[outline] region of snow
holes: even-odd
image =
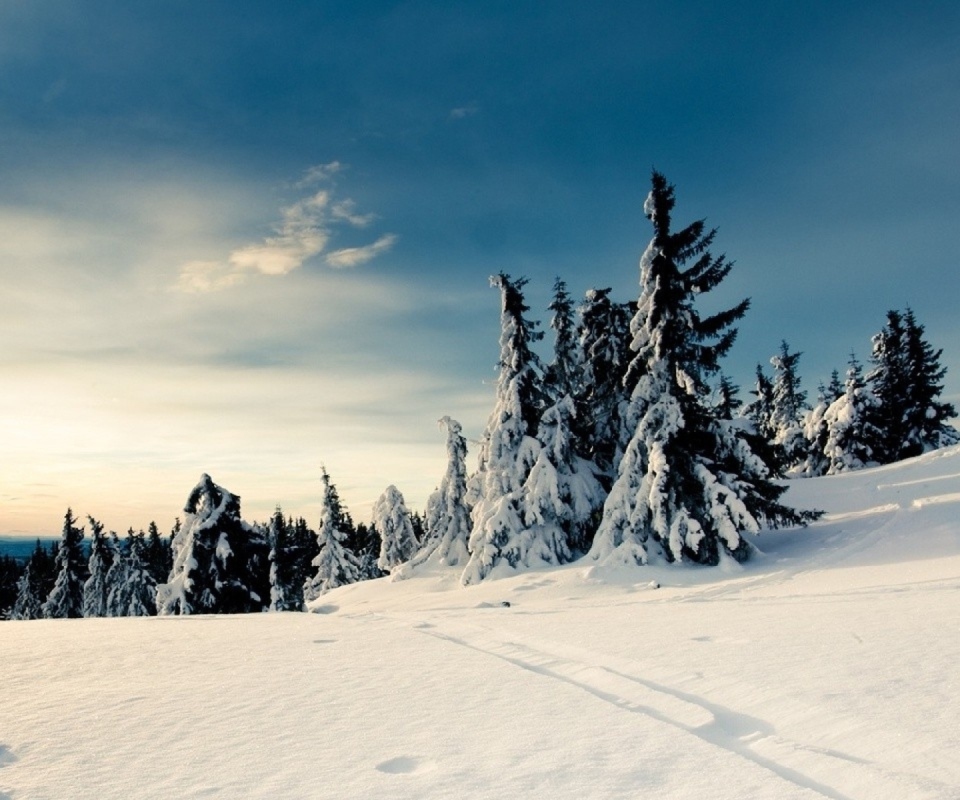
[[[725,559],[718,568],[606,566],[582,561],[461,587],[458,568],[429,563],[404,582],[369,581],[331,590],[313,605],[313,613],[0,622],[0,797],[10,800],[77,798],[549,798],[719,798],[948,800],[960,796],[960,672],[960,446],[892,465],[791,482],[787,503],[826,509],[829,514],[806,530],[764,531],[750,538],[760,551],[746,564]]]

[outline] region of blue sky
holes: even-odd
[[[202,470],[241,496],[246,518],[264,519],[276,503],[315,522],[321,462],[359,520],[390,482],[420,509],[444,468],[443,437],[434,420],[448,413],[479,437],[492,400],[499,302],[486,277],[501,270],[530,278],[528,301],[542,318],[555,275],[578,296],[592,286],[611,286],[624,301],[637,297],[637,260],[651,234],[641,210],[653,166],[677,185],[679,224],[703,217],[720,229],[715,245],[737,263],[705,308],[753,299],[726,369],[747,389],[756,362],[767,362],[783,338],[803,353],[801,371],[810,392],[855,350],[863,361],[888,309],[912,306],[949,367],[946,395],[960,401],[960,324],[956,314],[960,180],[960,7],[930,2],[917,9],[874,3],[508,3],[162,2],[152,3],[25,1],[0,4],[0,366],[5,381],[0,406],[0,533],[56,530],[67,504],[118,529],[170,524]]]

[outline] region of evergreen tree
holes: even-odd
[[[305,583],[303,589],[305,602],[310,602],[326,592],[337,587],[357,582],[360,578],[360,564],[354,552],[344,547],[344,542],[348,534],[348,518],[341,505],[338,493],[324,468],[322,474],[323,492],[321,502],[320,524],[317,535],[319,551],[312,563],[316,570],[315,574]]]
[[[716,391],[713,407],[714,414],[718,419],[730,421],[737,417],[742,406],[742,402],[739,398],[740,387],[736,384],[727,375],[721,375]]]
[[[0,620],[9,618],[19,593],[19,585],[25,566],[21,566],[15,558],[5,554],[0,557]]]
[[[807,477],[823,476],[829,468],[830,461],[826,454],[826,447],[829,436],[829,427],[825,417],[830,405],[844,395],[844,385],[840,382],[838,370],[833,370],[829,386],[825,386],[821,383],[818,389],[818,397],[816,405],[805,415],[803,432],[806,445],[805,459],[796,470],[796,474]]]
[[[924,327],[918,323],[912,310],[908,308],[904,314],[894,310],[887,312],[887,325],[873,337],[872,359],[873,367],[866,380],[878,402],[871,415],[872,422],[882,434],[875,456],[882,463],[893,462],[960,441],[960,434],[945,422],[956,414],[953,405],[938,400],[943,388],[942,383],[946,370],[940,364],[941,350],[934,350],[924,338]]]
[[[17,620],[30,620],[43,618],[41,589],[38,585],[39,581],[35,577],[34,563],[31,559],[26,565],[17,585],[17,596],[9,615],[10,619]]]
[[[111,564],[109,548],[105,540],[103,532],[103,525],[91,516],[88,520],[91,528],[91,543],[88,564],[89,576],[83,587],[83,617],[104,617],[108,615],[107,610],[108,590],[107,575]]]
[[[645,563],[657,553],[668,561],[686,560],[716,565],[724,552],[741,561],[751,550],[742,532],[759,530],[760,524],[798,524],[813,515],[784,507],[777,500],[785,489],[773,483],[771,469],[751,448],[738,425],[717,418],[710,407],[708,379],[719,371],[719,361],[731,348],[737,331],[730,326],[747,312],[748,301],[703,319],[693,303],[698,296],[713,289],[727,276],[732,263],[709,253],[716,230],[706,231],[702,219],[675,233],[670,226],[675,191],[661,174],[653,172],[653,187],[643,209],[654,225],[654,236],[641,259],[641,288],[637,312],[631,324],[634,355],[626,377],[633,387],[627,419],[637,423],[618,470],[618,477],[608,497],[590,555],[606,563]]]
[[[776,435],[776,427],[773,420],[773,408],[774,404],[773,395],[773,383],[764,372],[762,367],[759,363],[756,368],[756,379],[754,387],[750,392],[756,398],[743,407],[742,414],[753,423],[756,433],[765,440],[772,443]]]
[[[129,531],[125,543],[120,541],[116,533],[111,531],[108,547],[110,554],[110,566],[106,574],[107,594],[107,616],[114,617],[123,617],[127,615],[130,604],[129,581],[130,560],[129,555],[129,545],[133,537],[132,527]]]
[[[159,614],[245,613],[263,611],[269,603],[269,566],[267,562],[268,548],[262,533],[243,522],[240,516],[240,498],[214,483],[205,473],[191,492],[184,508],[185,519],[182,527],[173,542],[174,564],[167,581],[157,587],[157,605]]]
[[[828,407],[823,418],[827,434],[823,452],[828,464],[826,474],[833,474],[862,468],[876,463],[875,454],[881,434],[872,421],[877,401],[865,384],[861,366],[855,355],[851,354],[843,394]]]
[[[83,587],[85,579],[83,540],[84,536],[83,528],[76,527],[72,511],[68,509],[65,516],[56,562],[57,576],[53,587],[43,606],[43,615],[47,618],[78,618],[83,616]]]
[[[517,549],[526,563],[561,563],[571,560],[575,552],[581,554],[589,548],[595,527],[597,513],[602,506],[606,495],[594,472],[595,466],[575,453],[573,432],[574,404],[570,396],[565,396],[543,413],[537,434],[538,447],[536,459],[522,488],[524,526]]]
[[[555,336],[553,359],[544,372],[543,384],[546,394],[555,401],[567,395],[574,397],[579,395],[580,378],[582,365],[578,346],[573,303],[567,291],[565,282],[556,277],[553,289],[553,299],[548,308],[552,313],[550,324]]]
[[[537,324],[523,316],[529,309],[524,302],[522,291],[525,279],[514,280],[501,273],[491,278],[491,285],[501,290],[500,357],[495,406],[487,425],[478,454],[478,470],[468,484],[468,501],[472,506],[472,528],[468,546],[471,555],[461,579],[465,585],[480,582],[501,561],[512,567],[524,562],[527,554],[520,536],[523,529],[522,487],[537,457],[538,444],[535,438],[542,402],[538,360],[530,345],[543,336],[536,329]]]
[[[152,616],[156,614],[156,582],[150,569],[148,544],[142,531],[131,537],[128,547],[128,563],[126,571],[127,584],[124,593],[127,603],[124,616]]]
[[[293,526],[284,520],[282,509],[278,505],[270,523],[268,536],[270,544],[269,560],[270,564],[270,611],[303,611],[303,579],[297,557],[297,548]]]
[[[170,540],[161,536],[155,522],[151,521],[148,527],[146,545],[146,563],[156,585],[165,581],[171,570],[173,561]]]
[[[579,391],[574,397],[576,412],[577,449],[579,454],[595,463],[609,485],[612,481],[629,436],[623,416],[627,407],[631,389],[625,383],[630,357],[630,320],[635,310],[634,304],[617,304],[609,299],[610,288],[589,290],[580,309],[579,345],[582,374]]]
[[[421,548],[412,561],[412,565],[416,566],[432,558],[442,565],[464,566],[470,558],[467,548],[471,526],[470,517],[466,499],[467,493],[466,461],[467,445],[460,423],[445,415],[438,423],[446,428],[447,468],[439,487],[428,499],[425,525],[426,537]]]
[[[391,485],[387,487],[374,506],[372,526],[379,534],[381,542],[377,566],[381,571],[389,573],[412,558],[419,544],[415,536],[409,511],[406,507],[403,496],[395,486]]]
[[[801,389],[797,367],[801,353],[797,352],[791,353],[786,341],[782,341],[779,353],[770,359],[775,371],[771,394],[770,423],[773,435],[772,442],[782,450],[785,468],[795,467],[805,459],[807,449],[806,442],[803,433],[803,420],[808,407],[806,401],[806,392]]]

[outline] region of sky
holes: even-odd
[[[747,392],[757,363],[767,364],[782,340],[801,352],[800,373],[810,394],[854,353],[865,362],[888,309],[912,307],[947,369],[944,398],[960,404],[960,335],[957,225],[960,207],[960,5],[809,2],[372,2],[157,2],[5,0],[0,12],[0,534],[57,533],[67,506],[122,532],[154,521],[168,531],[202,472],[241,497],[244,518],[264,521],[276,506],[316,524],[322,466],[359,522],[390,483],[420,510],[446,468],[441,416],[459,419],[474,449],[493,404],[500,301],[487,276],[500,271],[526,278],[531,314],[545,322],[554,277],[563,277],[573,295],[609,285],[624,302],[638,296],[638,260],[652,232],[641,210],[654,167],[677,186],[676,224],[703,218],[719,229],[714,247],[736,263],[724,284],[702,300],[705,313],[752,298],[725,369]]]

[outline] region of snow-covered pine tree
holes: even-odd
[[[205,473],[191,492],[184,508],[184,522],[173,543],[174,564],[167,582],[157,587],[158,614],[246,613],[263,611],[269,603],[268,548],[260,532],[243,522],[240,516],[240,498],[214,483]]]
[[[38,586],[38,582],[34,574],[34,564],[31,559],[26,565],[17,585],[17,596],[8,618],[14,620],[27,620],[40,619],[43,615],[42,605],[43,599]]]
[[[270,544],[269,560],[270,564],[270,611],[303,611],[303,582],[298,563],[293,526],[285,521],[281,507],[277,506],[269,526],[268,536]]]
[[[935,350],[923,337],[924,327],[918,323],[912,309],[902,314],[895,310],[888,311],[886,325],[872,340],[872,369],[865,379],[878,402],[871,413],[872,422],[883,433],[874,456],[882,463],[890,463],[960,441],[957,431],[945,422],[957,413],[952,405],[938,400],[943,388],[942,381],[946,371],[940,364],[941,350]]]
[[[876,399],[865,384],[861,365],[855,355],[851,353],[843,394],[829,406],[824,414],[823,421],[827,431],[824,455],[828,463],[826,474],[835,474],[876,464],[875,454],[881,434],[872,421],[873,412],[877,404]]]
[[[715,393],[713,405],[714,413],[719,420],[732,420],[737,417],[742,406],[742,402],[739,398],[740,387],[730,378],[726,375],[721,375]]]
[[[126,574],[127,585],[123,594],[126,600],[125,616],[152,616],[156,614],[156,583],[150,570],[148,544],[142,531],[130,537],[127,546],[128,552]]]
[[[426,538],[418,552],[411,561],[411,566],[415,567],[431,559],[443,565],[464,566],[470,558],[467,548],[471,527],[467,498],[467,469],[466,465],[467,445],[460,423],[447,416],[439,420],[439,425],[446,428],[447,468],[438,488],[428,499],[425,526]]]
[[[305,602],[310,602],[329,590],[358,581],[360,565],[356,556],[352,551],[344,547],[344,541],[348,534],[348,528],[337,491],[324,467],[321,478],[323,486],[321,502],[320,524],[317,534],[319,552],[312,562],[316,569],[315,574],[305,582],[303,589]]]
[[[471,555],[460,580],[465,586],[481,581],[500,563],[513,567],[526,562],[528,553],[521,537],[523,530],[523,485],[538,454],[539,444],[534,437],[542,406],[542,391],[539,372],[539,360],[531,348],[532,343],[543,337],[536,329],[537,323],[523,316],[529,309],[524,300],[522,291],[526,279],[513,280],[505,273],[491,277],[491,285],[501,292],[501,316],[500,355],[495,407],[489,419],[478,453],[478,469],[468,483],[468,503],[472,505],[472,528],[468,546]],[[554,562],[562,557],[558,552]]]
[[[782,341],[779,353],[771,358],[771,363],[774,369],[771,397],[770,422],[773,432],[772,442],[780,448],[784,459],[783,465],[786,470],[801,464],[805,458],[807,449],[803,431],[803,419],[809,408],[806,402],[806,392],[802,390],[797,368],[801,352],[790,352],[787,341]]]
[[[826,444],[829,436],[829,430],[825,415],[829,406],[844,394],[844,385],[840,382],[838,370],[833,370],[829,386],[819,385],[816,405],[805,414],[803,430],[806,449],[804,460],[791,473],[803,477],[813,477],[825,475],[831,463],[825,453]]]
[[[669,562],[685,560],[716,565],[724,552],[742,561],[751,551],[742,531],[757,531],[761,524],[797,524],[814,515],[786,508],[777,501],[784,489],[773,482],[770,467],[753,452],[739,425],[718,419],[710,408],[708,378],[719,371],[719,360],[731,348],[737,331],[731,327],[748,309],[748,300],[703,320],[694,305],[696,297],[717,287],[732,267],[724,256],[714,258],[709,252],[716,230],[706,231],[702,219],[675,233],[670,229],[675,189],[656,171],[643,209],[654,225],[654,236],[641,258],[639,307],[631,325],[634,355],[626,381],[634,383],[628,418],[637,422],[606,503],[590,556],[604,563],[643,564],[658,553]]]
[[[78,618],[83,616],[83,586],[85,579],[85,560],[83,546],[84,533],[83,528],[78,528],[70,508],[65,515],[56,562],[57,574],[53,588],[43,605],[43,617],[48,618]]]
[[[754,395],[754,399],[742,407],[741,414],[752,422],[757,435],[772,443],[776,434],[776,428],[773,422],[773,383],[770,378],[766,376],[761,365],[757,364],[754,388],[750,390],[750,394]]]
[[[538,448],[535,461],[522,488],[522,517],[524,525],[518,550],[528,563],[563,563],[586,551],[589,547],[606,494],[595,474],[596,466],[578,455],[574,446],[573,423],[575,412],[574,401],[566,394],[543,413],[537,433]]]
[[[83,587],[83,617],[108,617],[108,589],[107,576],[111,563],[109,546],[106,542],[103,531],[103,524],[92,517],[88,517],[91,530],[91,541],[88,565],[89,576]]]
[[[108,547],[110,554],[111,563],[106,576],[107,592],[107,616],[114,617],[125,617],[130,604],[129,587],[129,544],[134,532],[129,528],[126,543],[122,543],[115,532],[111,532]]]
[[[579,396],[582,371],[581,352],[578,345],[573,303],[563,280],[556,278],[553,289],[553,299],[548,308],[552,313],[550,325],[555,334],[553,359],[544,371],[543,385],[545,393],[555,402],[568,395],[572,398]]]
[[[578,340],[582,373],[579,392],[574,396],[577,415],[575,424],[578,432],[578,453],[594,462],[603,475],[607,486],[612,482],[624,448],[632,432],[627,432],[623,418],[632,388],[624,383],[631,356],[630,347],[630,321],[635,311],[635,304],[613,303],[609,298],[610,288],[588,290],[579,311],[580,317]]]
[[[372,527],[379,533],[381,544],[377,567],[384,572],[391,572],[404,563],[408,562],[415,553],[419,544],[416,539],[409,512],[405,504],[403,496],[396,486],[390,485],[378,499],[373,509]]]

